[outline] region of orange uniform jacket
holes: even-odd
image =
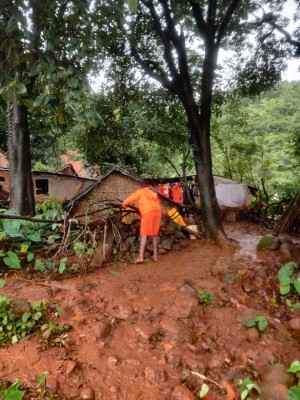
[[[169,197],[169,189],[167,185],[162,185],[161,189],[163,190],[159,190],[167,197]]]
[[[179,203],[183,203],[183,190],[181,185],[180,184],[176,184],[176,185],[172,187],[172,197],[175,202]]]
[[[158,194],[147,187],[140,189],[133,193],[123,201],[123,206],[126,206],[135,202],[138,202],[138,207],[142,216],[151,211],[161,211],[161,209],[159,201]]]

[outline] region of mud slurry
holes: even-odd
[[[258,239],[268,231],[260,226],[243,223],[232,223],[226,227],[227,234],[240,243],[238,251],[232,255],[224,255],[221,250],[205,240],[189,240],[185,249],[159,257],[158,263],[149,260],[142,264],[111,263],[84,275],[57,280],[41,281],[37,275],[29,277],[22,273],[8,276],[0,294],[6,293],[10,299],[20,297],[32,302],[44,298],[55,310],[58,305],[62,311],[60,316],[50,315],[54,322],[67,324],[71,327],[66,345],[42,347],[39,335],[25,338],[15,345],[4,346],[0,350],[0,380],[10,382],[18,379],[32,388],[43,371],[48,371],[46,384],[49,391],[56,394],[59,399],[164,400],[183,400],[196,399],[204,381],[200,376],[205,375],[209,391],[205,398],[212,400],[224,399],[231,400],[240,398],[239,380],[247,378],[254,380],[261,386],[266,386],[266,379],[270,366],[283,365],[283,375],[294,359],[300,360],[299,340],[300,330],[290,328],[290,320],[300,318],[299,311],[293,311],[280,301],[278,285],[276,281],[277,271],[284,263],[276,253],[259,254],[254,250]],[[247,328],[245,323],[259,315],[265,316],[269,326],[261,333],[256,327]],[[211,294],[211,302],[201,304],[197,295],[199,289]],[[283,387],[293,384],[291,376],[282,384],[282,374],[278,379]]]

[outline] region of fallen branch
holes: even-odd
[[[224,387],[215,381],[197,372],[193,371],[191,371],[191,374],[199,378],[207,381],[216,385],[218,388],[223,389],[224,389]]]
[[[47,284],[40,282],[34,281],[27,279],[23,278],[19,278],[18,281],[22,281],[27,282],[33,284],[37,284],[46,287],[58,289],[65,290],[73,290],[74,288],[70,286],[65,286],[57,284]]]

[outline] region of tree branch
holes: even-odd
[[[287,42],[288,43],[295,47],[296,47],[296,54],[299,58],[300,54],[300,41],[299,41],[292,39],[292,38],[291,34],[279,25],[276,23],[272,21],[267,21],[268,25],[269,23],[270,25],[284,36]]]
[[[220,25],[220,27],[217,36],[216,43],[219,47],[221,41],[223,37],[227,26],[230,21],[232,16],[234,12],[237,8],[241,2],[241,0],[233,0],[229,6],[225,15]]]
[[[203,11],[198,1],[196,0],[189,0],[191,7],[192,5],[192,10],[196,23],[196,25],[201,36],[206,37],[208,33],[207,25],[204,18]]]

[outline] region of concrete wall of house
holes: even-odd
[[[74,197],[81,192],[94,183],[94,180],[82,179],[70,176],[66,176],[55,174],[39,172],[33,172],[33,182],[35,193],[35,198],[36,202],[40,203],[50,198],[51,194],[61,201],[65,201],[70,199]],[[9,169],[0,169],[0,178],[1,176],[0,184],[3,190],[9,192]],[[37,186],[36,181],[38,180],[47,181],[48,193],[37,193]]]
[[[2,179],[0,180],[0,184],[2,187],[2,189],[8,192],[9,190],[9,171],[6,169],[0,169],[0,177],[4,179]]]
[[[33,173],[33,178],[34,188],[36,192],[35,195],[36,201],[44,200],[52,195],[61,201],[65,201],[71,199],[91,185],[94,182],[91,180],[84,180],[69,176],[68,177],[43,173]],[[38,180],[48,180],[48,193],[37,193]]]

